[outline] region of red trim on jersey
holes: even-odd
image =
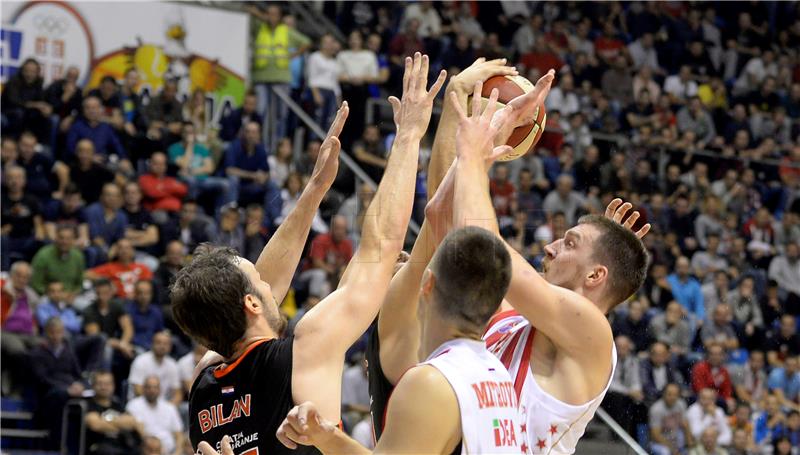
[[[516,349],[516,345],[518,344],[523,332],[522,331],[518,331],[509,342],[506,348],[502,354],[500,358],[501,363],[508,369],[510,368],[514,353]]]
[[[527,375],[527,371],[530,366],[530,360],[532,353],[534,335],[536,330],[532,325],[531,327],[531,331],[526,341],[522,354],[521,362],[514,381],[515,390],[518,398],[521,396],[522,388]]]
[[[253,349],[259,345],[271,340],[272,339],[263,339],[254,342],[248,346],[244,353],[237,359],[233,363],[226,365],[220,365],[215,369],[213,373],[215,378],[219,379],[223,377],[233,371],[240,363]]]
[[[507,317],[516,316],[520,314],[517,311],[513,309],[505,311],[496,313],[490,318],[483,335],[485,336],[488,331],[499,321]]]

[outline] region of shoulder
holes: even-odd
[[[394,414],[419,413],[421,408],[429,410],[451,407],[459,407],[456,395],[445,376],[435,367],[430,365],[418,365],[408,370],[400,379],[392,395],[390,402],[390,409]],[[424,402],[424,406],[419,405]]]

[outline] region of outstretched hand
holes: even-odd
[[[555,77],[555,71],[551,69],[536,82],[534,89],[527,93],[519,96],[510,101],[505,107],[496,113],[493,122],[503,125],[495,138],[495,145],[501,145],[506,143],[516,127],[533,124],[537,116],[539,107],[543,105],[546,98],[550,90]]]
[[[226,435],[223,438],[221,442],[221,453],[215,450],[211,445],[204,441],[200,442],[198,446],[198,452],[202,455],[234,455],[232,447],[230,443],[230,437]]]
[[[505,126],[503,122],[492,122],[493,117],[498,108],[497,101],[499,94],[497,89],[492,90],[486,107],[482,109],[481,96],[483,83],[479,81],[475,85],[472,106],[472,115],[468,118],[459,102],[458,96],[454,93],[450,92],[450,101],[459,118],[459,123],[456,135],[456,149],[458,159],[464,159],[481,158],[486,164],[487,168],[500,157],[512,150],[508,145],[494,146],[494,140],[500,129]]]
[[[512,66],[506,66],[507,59],[496,59],[488,61],[482,57],[476,60],[473,64],[466,68],[457,75],[451,78],[450,87],[468,93],[474,86],[478,82],[484,82],[490,78],[496,76],[515,76],[519,74],[516,68]]]
[[[416,134],[421,138],[425,133],[429,125],[434,100],[444,83],[447,74],[445,70],[441,70],[437,79],[429,91],[427,88],[427,82],[429,67],[429,59],[427,55],[423,55],[418,52],[412,57],[405,57],[405,69],[403,79],[403,90],[402,99],[391,96],[388,100],[392,106],[394,114],[394,119],[398,133],[405,132]]]
[[[326,190],[332,185],[338,172],[339,159],[339,155],[341,148],[341,143],[339,137],[349,113],[349,107],[346,100],[339,109],[323,143],[321,144],[318,157],[310,180]]]
[[[312,402],[306,402],[302,404],[294,407],[289,413],[276,432],[277,439],[286,447],[292,449],[296,449],[298,444],[307,446],[312,445],[320,447],[335,434],[336,426],[327,421],[320,415],[318,410]]]
[[[625,202],[619,198],[614,198],[608,205],[605,212],[605,217],[623,225],[627,229],[631,230],[640,216],[639,212],[635,211],[623,222],[628,211],[633,207],[631,203]],[[651,224],[647,223],[634,233],[639,239],[643,238],[649,231],[651,228]]]

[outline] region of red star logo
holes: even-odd
[[[549,431],[552,435],[556,434],[558,432],[557,427],[557,425],[553,424],[551,424]]]
[[[528,453],[528,447],[526,443],[524,441],[520,448],[522,453]]]
[[[536,444],[539,449],[542,450],[546,447],[546,443],[545,440],[541,439],[536,439],[538,440],[537,444]]]
[[[522,433],[526,433],[527,431],[527,424],[521,424],[520,427]]]

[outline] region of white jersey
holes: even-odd
[[[484,339],[488,350],[494,354],[508,370],[514,381],[514,385],[520,404],[520,412],[524,423],[521,429],[526,445],[523,449],[533,454],[561,455],[574,453],[578,442],[602,401],[611,383],[616,365],[616,349],[612,347],[612,370],[605,388],[597,397],[581,405],[572,405],[562,402],[541,389],[536,382],[530,366],[530,362],[536,329],[526,319],[514,310],[509,310],[495,315],[490,321]]]
[[[518,402],[511,378],[499,360],[487,351],[485,345],[482,341],[464,339],[456,339],[443,344],[421,365],[430,365],[438,369],[449,382],[457,397],[459,406],[462,432],[461,454],[512,454],[519,455],[524,441],[520,434],[522,420],[518,408]]]

